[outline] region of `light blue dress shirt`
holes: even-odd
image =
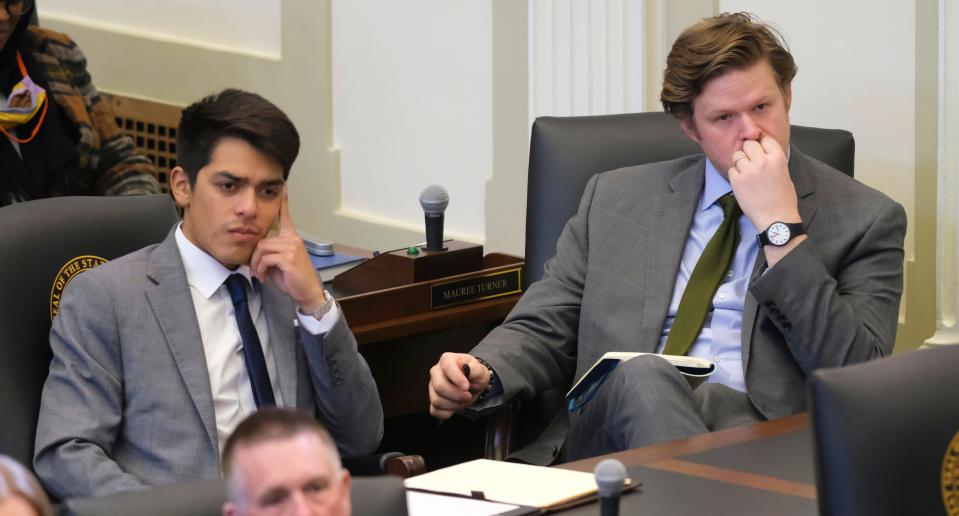
[[[741,338],[743,311],[750,276],[758,254],[757,231],[746,216],[742,215],[739,219],[740,240],[729,269],[712,300],[713,309],[707,314],[702,331],[687,354],[708,359],[716,363],[717,369],[706,381],[720,383],[742,392],[746,391],[741,349]],[[723,220],[723,212],[717,200],[733,190],[730,185],[707,158],[704,187],[684,249],[662,333],[658,352],[662,353],[682,296],[691,274],[704,249]]]

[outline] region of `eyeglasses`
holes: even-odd
[[[12,16],[19,16],[29,11],[33,6],[34,0],[0,0],[3,4],[8,14]]]

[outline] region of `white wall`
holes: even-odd
[[[451,201],[446,213],[446,235],[483,243],[485,237],[484,215],[486,203],[483,186],[493,173],[492,12],[491,3],[466,0],[406,0],[400,3],[366,0],[333,0],[332,17],[333,134],[340,165],[340,213],[344,216],[421,230],[424,216],[417,200],[422,189],[433,182],[447,188]]]
[[[856,139],[855,175],[857,179],[886,193],[905,206],[910,221],[914,214],[916,44],[915,6],[913,2],[862,0],[853,1],[815,0],[772,2],[765,0],[724,0],[719,3],[720,11],[749,11],[779,26],[800,69],[793,84],[793,105],[790,118],[794,124],[846,129],[852,131]],[[914,233],[910,227],[906,247],[911,250]]]
[[[39,0],[40,17],[51,16],[89,25],[96,25],[108,30],[147,34],[153,37],[210,47],[279,58],[281,51],[281,0],[231,0],[228,4],[214,0],[165,0],[161,2],[148,0],[104,0],[88,1],[66,0]]]

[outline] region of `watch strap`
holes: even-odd
[[[493,388],[494,381],[496,380],[495,372],[488,362],[481,358],[473,356],[475,359],[487,368],[489,376],[488,384],[482,393],[478,396],[477,401],[483,400],[489,395]]]
[[[329,291],[324,290],[324,294],[325,302],[319,306],[310,313],[304,312],[302,309],[298,308],[298,312],[303,315],[310,316],[317,320],[319,320],[333,309],[335,301]]]
[[[776,221],[771,224],[763,231],[756,235],[760,248],[769,245],[780,247],[787,244],[790,241],[800,235],[806,234],[805,226],[802,222],[796,223],[787,223]],[[790,233],[789,240],[782,244],[775,244],[769,240],[767,232],[769,228],[775,224],[783,224],[789,229]]]

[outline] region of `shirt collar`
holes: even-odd
[[[214,258],[198,247],[187,238],[183,232],[180,223],[175,232],[175,238],[184,267],[187,279],[189,285],[195,288],[205,297],[209,299],[219,288],[224,282],[228,276],[234,273],[238,273],[242,275],[253,284],[249,267],[245,265],[239,267],[234,271],[227,268]]]
[[[705,169],[705,182],[701,202],[700,211],[705,210],[711,206],[721,197],[732,191],[731,185],[726,178],[721,175],[709,159],[707,157]]]

